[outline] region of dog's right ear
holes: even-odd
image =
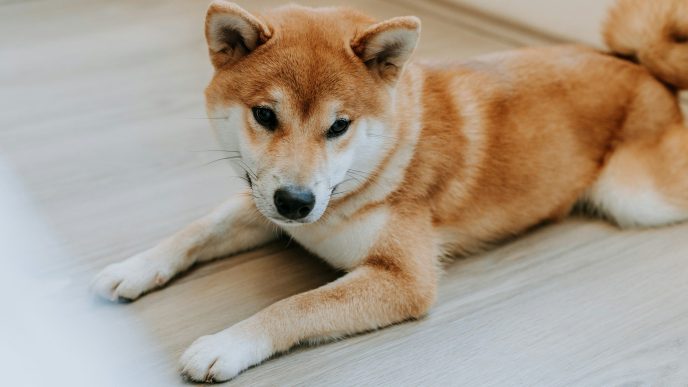
[[[205,23],[205,33],[212,65],[217,69],[233,63],[243,57],[268,40],[271,36],[271,31],[267,25],[256,17],[235,4],[221,0],[215,0],[210,5],[207,12]]]

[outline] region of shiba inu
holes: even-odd
[[[192,380],[212,382],[229,380],[247,368],[304,341],[326,340],[382,327],[426,314],[435,301],[441,257],[469,253],[540,223],[565,217],[575,205],[583,204],[624,227],[653,227],[688,220],[688,135],[676,93],[688,87],[688,0],[621,0],[613,8],[603,29],[610,53],[576,45],[518,50],[455,63],[429,63],[410,60],[420,34],[419,18],[399,17],[379,22],[351,9],[286,6],[256,16],[234,4],[217,0],[210,5],[204,27],[215,74],[206,90],[207,110],[220,141],[235,166],[246,176],[248,196],[233,199],[152,249],[104,269],[94,280],[94,291],[109,299],[134,299],[163,284],[193,264],[260,246],[284,233],[347,274],[325,286],[280,301],[253,316],[218,333],[196,340],[181,358],[182,373]]]

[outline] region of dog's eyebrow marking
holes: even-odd
[[[279,106],[283,103],[284,99],[284,95],[285,95],[283,91],[277,88],[272,88],[268,90],[267,94],[269,98],[266,101],[269,105],[277,111],[279,111]]]

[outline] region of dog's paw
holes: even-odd
[[[98,274],[95,277],[91,285],[91,290],[100,296],[109,300],[116,301],[121,299],[128,300],[134,300],[138,298],[146,292],[163,285],[174,275],[168,264],[166,264],[163,257],[156,258],[147,253],[142,253],[121,262],[109,265]]]
[[[252,335],[242,334],[237,328],[230,328],[216,334],[202,337],[198,339],[185,351],[180,360],[181,373],[185,378],[193,381],[210,383],[226,381],[233,378],[246,369],[263,361],[272,354],[272,346],[269,340]]]

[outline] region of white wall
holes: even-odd
[[[459,4],[468,6],[493,15],[538,29],[565,38],[601,45],[600,29],[607,10],[615,0],[449,0]]]

